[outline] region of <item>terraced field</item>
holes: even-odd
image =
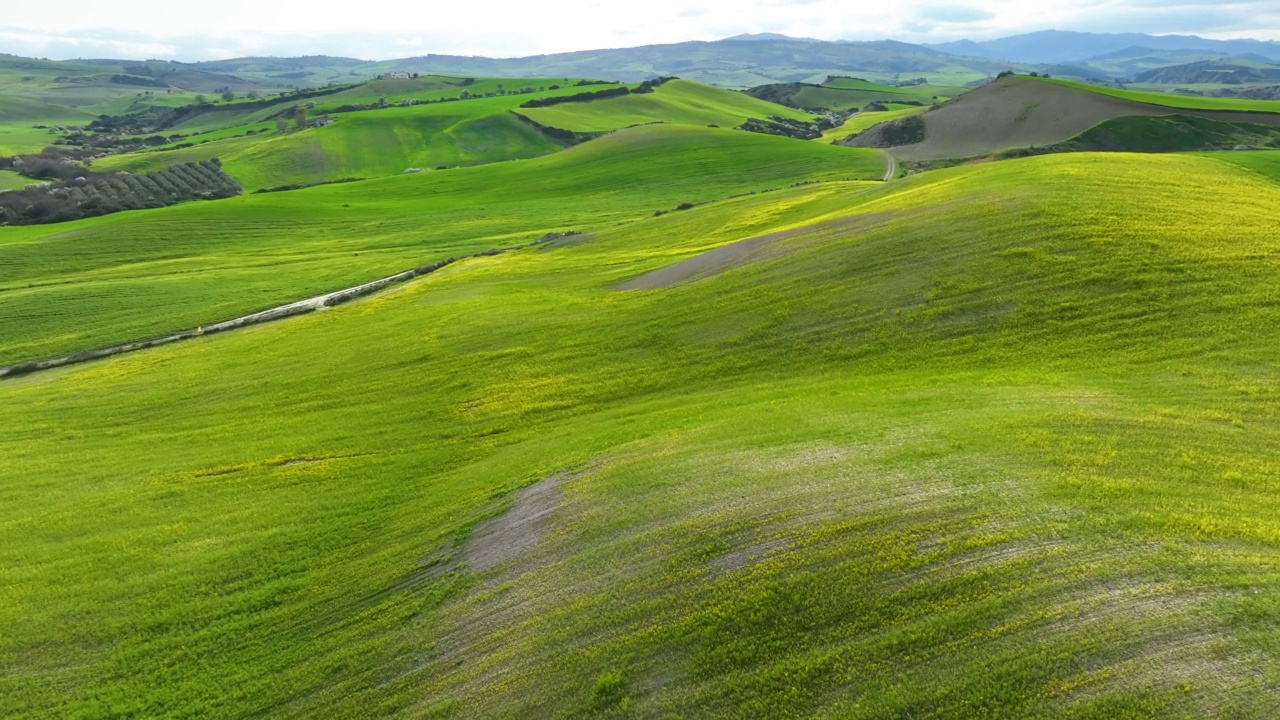
[[[0,383],[0,518],[0,714],[414,717],[829,716],[1178,717],[1274,715],[1280,668],[1280,509],[1277,505],[1276,222],[1280,185],[1212,157],[1077,154],[1039,157],[922,174],[890,185],[832,182],[734,198],[667,215],[596,224],[586,238],[463,263],[367,301],[281,323]],[[430,201],[447,173],[295,193],[347,203],[375,229],[396,197]],[[774,235],[735,262],[662,289],[618,291],[619,283],[730,242]],[[642,190],[623,172],[591,178],[546,172],[564,194],[541,198],[554,208],[590,181],[608,207],[654,204],[666,186]],[[585,146],[637,173],[673,129],[644,129],[642,144],[623,134]],[[549,509],[507,553],[486,552],[485,540],[509,531],[484,519]],[[653,168],[688,193],[702,163],[690,160],[684,173]],[[253,206],[247,199],[222,201],[230,218]],[[270,232],[241,241],[271,251]],[[446,221],[424,209],[422,227]],[[519,163],[457,172],[479,175]]]

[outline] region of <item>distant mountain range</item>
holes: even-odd
[[[1273,61],[1280,61],[1280,42],[1247,39],[1229,40],[1213,40],[1196,36],[1170,35],[1161,36],[1135,33],[1105,34],[1049,30],[978,42],[964,40],[946,43],[925,45],[932,49],[951,54],[1034,64],[1055,64],[1086,60],[1135,48],[1144,48],[1152,50],[1205,51],[1227,55],[1258,55]]]
[[[890,84],[926,79],[929,83],[952,86],[981,84],[1003,70],[1036,71],[1091,80],[1131,80],[1139,76],[1161,83],[1175,77],[1192,79],[1210,77],[1204,67],[1191,68],[1191,73],[1148,74],[1165,67],[1229,60],[1280,63],[1280,42],[1252,40],[1213,40],[1193,36],[1083,33],[1050,30],[980,42],[966,40],[928,45],[891,41],[822,41],[770,33],[740,35],[713,42],[693,42],[583,51],[505,59],[435,54],[383,61],[324,56],[287,58],[255,57],[193,63],[81,60],[78,65],[123,66],[135,82],[180,87],[191,90],[307,87],[358,82],[391,72],[472,76],[568,78],[588,77],[632,82],[666,74],[729,87],[750,87],[775,83],[821,83],[828,75],[855,76]],[[1258,73],[1238,73],[1239,77],[1265,76]]]

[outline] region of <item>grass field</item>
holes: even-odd
[[[594,230],[642,218],[684,203],[720,202],[735,194],[782,188],[797,182],[880,178],[884,163],[875,151],[837,147],[737,131],[655,125],[620,132],[544,158],[201,203],[46,226],[0,228],[0,328],[0,363],[60,354],[199,325],[370,280],[458,254],[522,244],[551,231]]]
[[[723,127],[736,127],[752,117],[763,118],[775,115],[796,119],[810,119],[805,113],[771,103],[761,101],[743,94],[682,80],[664,83],[652,93],[636,94],[584,103],[568,103],[542,108],[519,108],[518,112],[544,125],[582,132],[608,131],[643,123],[660,122],[701,126],[713,124]]]
[[[1274,180],[1280,181],[1280,151],[1274,150],[1260,150],[1257,151],[1208,153],[1206,156],[1225,161],[1254,171]]]
[[[35,181],[8,170],[0,170],[0,191],[9,190],[20,189]]]
[[[823,140],[829,140],[842,139],[850,135],[861,132],[878,124],[919,114],[927,111],[929,107],[909,107],[880,112],[872,112],[858,113],[849,117],[844,123],[823,133]]]
[[[896,103],[905,108],[908,103],[929,105],[949,99],[966,91],[965,87],[925,85],[900,87],[876,83],[861,79],[844,77],[824,78],[822,84],[807,83],[773,84],[753,88],[747,92],[754,97],[798,108],[837,110],[858,110],[874,102],[885,104]]]
[[[266,109],[236,117],[237,125],[182,142],[211,140],[191,148],[120,155],[100,160],[94,167],[105,170],[147,171],[173,164],[219,157],[228,172],[248,190],[353,177],[375,178],[403,173],[407,168],[431,169],[536,157],[557,151],[563,147],[511,112],[517,112],[547,126],[582,132],[608,131],[650,122],[733,127],[750,118],[776,114],[802,119],[806,114],[736,93],[685,81],[673,81],[653,93],[542,108],[518,107],[532,97],[569,95],[611,86],[565,87],[529,95],[511,95],[338,114],[333,125],[301,131],[243,136],[243,131],[269,126],[248,121],[265,117],[276,110]],[[456,97],[460,89],[438,90],[439,80],[389,81],[327,98],[311,114],[342,104],[372,102],[384,96],[391,102],[402,97],[388,91],[397,89],[408,94],[416,83],[419,99],[443,93]],[[513,80],[485,79],[463,87],[472,93],[483,94],[496,91],[505,82],[509,89],[547,86],[548,80]],[[223,121],[196,118],[201,127],[213,127]]]
[[[1163,92],[1149,92],[1125,90],[1082,83],[1054,78],[1050,79],[1039,78],[1039,81],[1052,83],[1068,87],[1072,87],[1123,99],[1175,108],[1275,113],[1280,111],[1280,101],[1187,96]]]
[[[816,154],[840,149],[730,132],[640,128],[539,160],[129,215],[144,220],[172,217],[172,228],[220,205],[245,220],[255,203],[311,197],[311,213],[335,213],[339,202],[366,219],[366,232],[416,211],[424,229],[449,223],[454,204],[487,206],[490,213],[573,220],[572,199],[595,187],[599,220],[581,242],[468,261],[401,288],[330,312],[0,383],[0,716],[561,717],[1271,717],[1280,711],[1280,397],[1277,394],[1277,208],[1280,185],[1212,157],[1069,154],[923,173],[891,184],[829,182],[731,199],[655,218],[622,210],[690,196],[703,181],[729,192],[786,172],[744,155],[804,148]],[[583,473],[564,481],[540,541],[510,561],[479,572],[459,564],[481,520],[513,506],[514,491],[555,473]],[[652,291],[617,291],[618,282],[739,239],[791,232],[720,272]],[[100,234],[122,264],[140,264],[173,248],[120,245],[137,226],[120,218],[66,227]],[[5,267],[47,274],[56,244],[1,234]],[[510,187],[526,188],[530,203],[509,213],[489,204]],[[720,141],[725,159],[688,157],[696,147]],[[525,168],[540,167],[549,188],[532,189]],[[243,237],[269,258],[276,239]]]

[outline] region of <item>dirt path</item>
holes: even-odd
[[[898,167],[898,163],[895,157],[887,150],[881,150],[886,160],[886,170],[885,174],[882,178],[884,182],[890,182],[896,178]]]
[[[343,303],[375,292],[390,285],[407,281],[436,271],[459,260],[504,253],[517,248],[507,248],[486,251],[463,257],[453,257],[366,283],[260,311],[236,318],[162,336],[64,356],[0,367],[0,380],[34,372],[113,356],[194,338],[304,314]]]

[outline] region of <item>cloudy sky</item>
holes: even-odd
[[[712,40],[747,32],[773,32],[811,38],[863,40],[890,38],[913,42],[939,42],[963,38],[976,40],[1044,29],[1193,34],[1217,38],[1250,37],[1280,41],[1280,0],[1076,0],[1070,4],[1055,0],[963,0],[649,0],[641,3],[597,0],[473,0],[373,0],[339,5],[321,0],[230,0],[184,5],[142,0],[61,0],[54,4],[23,0],[0,0],[0,52],[63,59],[78,57],[115,57],[199,60],[251,55],[327,54],[376,59],[436,53],[506,57],[575,50],[698,40]]]

